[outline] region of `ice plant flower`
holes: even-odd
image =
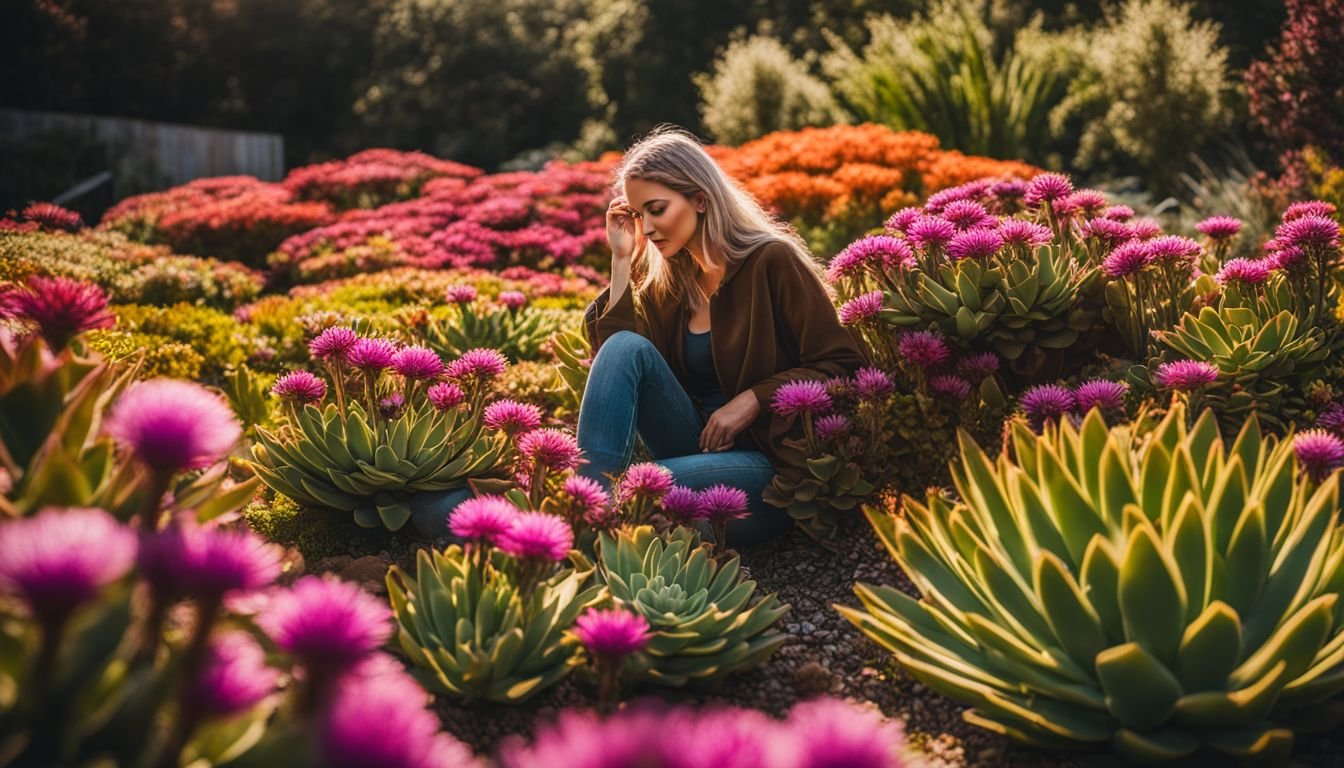
[[[906,765],[902,755],[905,745],[904,732],[899,721],[884,719],[879,712],[860,708],[837,699],[819,699],[794,705],[783,728],[795,737],[792,742],[799,751],[795,754],[798,768],[902,768]]]
[[[944,374],[932,377],[929,381],[929,387],[932,391],[959,401],[965,400],[970,397],[972,390],[972,385],[964,379],[956,375]]]
[[[406,404],[404,396],[400,393],[394,393],[378,401],[378,409],[379,415],[388,420],[393,420],[401,416],[405,409]]]
[[[498,302],[502,305],[511,310],[515,310],[520,309],[527,304],[528,300],[526,295],[519,291],[501,291],[497,297]]]
[[[955,236],[947,245],[947,252],[949,257],[955,260],[971,259],[982,260],[992,258],[1003,246],[1003,238],[997,231],[989,229],[971,229]]]
[[[898,350],[902,358],[917,368],[926,370],[945,363],[951,357],[951,351],[942,336],[930,331],[913,331],[902,334],[898,341]]]
[[[1202,247],[1193,239],[1175,235],[1163,235],[1147,241],[1148,261],[1184,264],[1193,264],[1202,251]]]
[[[878,368],[870,367],[859,368],[855,375],[855,390],[859,397],[868,402],[883,400],[895,391],[895,383],[888,374]]]
[[[266,654],[250,634],[240,631],[230,631],[211,638],[201,669],[193,680],[187,685],[183,700],[197,715],[208,718],[226,717],[246,711],[274,692],[279,681],[280,671],[266,665]]]
[[[859,295],[844,304],[839,309],[838,313],[841,322],[849,326],[874,323],[882,309],[884,296],[880,289]]]
[[[396,353],[392,362],[392,366],[396,373],[409,380],[426,380],[436,378],[443,373],[445,366],[438,354],[432,350],[424,347],[406,347]]]
[[[828,441],[842,437],[848,434],[852,426],[849,418],[841,414],[831,414],[818,418],[814,426],[817,439],[821,441]]]
[[[1280,225],[1275,234],[1275,239],[1286,246],[1296,246],[1305,250],[1324,248],[1333,248],[1339,246],[1339,224],[1331,218],[1315,215],[1306,215]]]
[[[533,430],[523,435],[518,442],[518,450],[528,460],[531,466],[539,466],[552,471],[561,471],[576,468],[581,458],[578,447],[573,435],[558,429],[549,428]]]
[[[1307,216],[1318,216],[1328,218],[1333,217],[1336,212],[1336,207],[1330,203],[1318,200],[1302,201],[1289,205],[1282,215],[1282,221],[1286,223]]]
[[[984,207],[978,203],[970,200],[958,200],[950,203],[944,207],[940,214],[942,218],[952,223],[958,230],[963,232],[977,228],[994,226],[997,222],[996,218],[988,213]]]
[[[914,258],[909,246],[903,239],[887,235],[875,235],[862,238],[853,242],[833,258],[828,265],[827,280],[835,282],[844,277],[857,277],[865,268],[877,272],[890,271],[907,265]]]
[[[1075,191],[1062,200],[1059,206],[1061,210],[1066,210],[1074,214],[1082,214],[1088,216],[1096,215],[1107,207],[1107,201],[1104,193],[1093,189],[1084,189]]]
[[[484,567],[487,546],[498,546],[503,536],[512,528],[520,513],[516,506],[502,496],[485,495],[467,499],[459,503],[449,515],[448,528],[453,535],[468,541],[475,552],[477,567]]]
[[[940,246],[950,241],[957,233],[956,226],[941,217],[925,215],[911,222],[906,231],[907,238],[916,245],[926,249],[932,246]]]
[[[1123,205],[1113,205],[1105,209],[1102,213],[1102,217],[1113,220],[1123,222],[1127,222],[1134,217],[1135,213],[1133,209],[1129,206]]]
[[[280,398],[300,405],[315,404],[320,403],[325,397],[327,390],[327,386],[325,381],[308,371],[297,370],[279,376],[271,390],[272,394]]]
[[[1125,223],[1105,218],[1089,219],[1080,226],[1083,236],[1094,238],[1107,248],[1112,249],[1132,238],[1133,234],[1131,227]]]
[[[1313,481],[1319,483],[1326,479],[1334,470],[1344,465],[1344,441],[1336,435],[1321,429],[1311,429],[1299,433],[1294,439],[1293,447],[1299,463],[1306,471]]]
[[[74,610],[94,598],[103,587],[125,576],[134,563],[137,549],[136,534],[103,510],[88,508],[65,508],[47,507],[35,515],[0,524],[0,589],[19,597],[47,631],[57,631]]]
[[[716,545],[721,550],[726,547],[726,525],[729,520],[745,518],[749,513],[749,500],[745,491],[723,484],[714,484],[700,491],[700,514],[710,523]]]
[[[347,364],[368,374],[375,374],[391,366],[397,354],[397,349],[394,343],[386,339],[373,337],[361,337],[346,351],[344,359]]]
[[[890,233],[905,233],[909,225],[916,219],[923,215],[923,211],[919,208],[915,207],[905,207],[889,217],[884,224],[885,230]]]
[[[1229,216],[1212,216],[1201,221],[1195,226],[1196,230],[1215,241],[1224,241],[1229,240],[1239,234],[1242,228],[1242,220]]]
[[[1344,406],[1339,403],[1331,403],[1319,414],[1315,422],[1315,426],[1340,436],[1344,436]]]
[[[1189,360],[1180,360],[1161,364],[1155,374],[1155,383],[1163,388],[1187,392],[1198,389],[1213,383],[1218,379],[1219,371],[1215,365],[1209,362]]]
[[[619,697],[620,672],[626,657],[643,650],[650,638],[650,628],[645,616],[618,608],[607,610],[590,608],[575,620],[573,632],[593,658],[599,685],[599,701],[601,709],[609,711]]]
[[[618,501],[625,502],[638,497],[659,499],[673,487],[673,476],[670,470],[659,464],[651,462],[645,462],[632,465],[627,469],[618,482]]]
[[[445,411],[455,408],[466,401],[466,395],[458,385],[450,382],[441,382],[431,386],[427,391],[427,396],[434,409],[441,411]]]
[[[543,413],[537,406],[506,399],[491,403],[483,410],[482,423],[486,428],[501,431],[510,436],[531,431],[539,427],[543,419]]]
[[[1243,258],[1233,258],[1224,263],[1214,278],[1220,284],[1235,283],[1245,285],[1256,285],[1265,282],[1273,271],[1273,266],[1268,260],[1254,260]]]
[[[1131,223],[1131,229],[1136,239],[1144,241],[1150,240],[1162,234],[1161,225],[1156,221],[1149,218],[1137,219]]]
[[[309,352],[312,357],[329,363],[344,362],[345,356],[360,338],[355,331],[345,327],[332,327],[324,330],[309,342]]]
[[[1029,206],[1034,207],[1061,199],[1072,193],[1073,189],[1072,184],[1067,176],[1056,173],[1043,173],[1033,177],[1029,182],[1024,197],[1024,203]]]
[[[62,277],[50,278],[38,275],[29,277],[25,288],[14,290],[0,296],[4,305],[0,310],[0,317],[7,313],[32,321],[38,326],[39,332],[53,352],[63,350],[76,336],[86,331],[112,327],[116,320],[107,309],[107,297],[101,288],[96,285]]]
[[[1121,411],[1124,407],[1124,400],[1128,389],[1126,383],[1100,379],[1094,379],[1082,383],[1074,390],[1074,400],[1077,411],[1084,415],[1094,408],[1104,411]]]
[[[167,477],[181,470],[208,467],[232,450],[242,433],[241,427],[230,406],[219,397],[197,384],[173,379],[155,379],[134,384],[123,393],[114,405],[104,424],[105,431],[133,451],[136,456],[158,476]]]
[[[463,353],[460,357],[449,364],[446,373],[449,378],[456,379],[473,379],[481,381],[493,379],[504,372],[508,364],[507,358],[498,350],[485,348],[476,348]]]
[[[831,411],[834,405],[823,382],[815,380],[790,381],[777,388],[771,402],[771,412],[781,416],[789,416],[801,413],[821,414]]]
[[[972,382],[978,382],[993,375],[998,371],[1000,363],[998,356],[992,352],[987,351],[968,355],[958,360],[956,367],[960,374]]]
[[[698,492],[685,486],[675,485],[660,499],[660,505],[665,516],[674,523],[688,525],[695,520],[704,518],[703,502]]]
[[[1050,244],[1053,240],[1053,234],[1047,227],[1021,219],[1007,219],[1002,222],[997,231],[1005,246],[1018,246],[1032,248],[1041,247]]]
[[[469,304],[475,301],[478,295],[477,289],[473,286],[468,284],[460,284],[448,287],[445,296],[447,301],[451,303],[462,304]]]
[[[1138,241],[1129,241],[1119,245],[1102,259],[1102,270],[1109,278],[1124,278],[1139,272],[1149,261],[1149,251],[1146,243]]]
[[[600,482],[580,475],[572,475],[564,480],[561,490],[566,500],[571,520],[580,519],[594,528],[607,528],[616,521],[615,512],[612,508],[609,494]]]
[[[22,219],[36,223],[41,227],[48,230],[73,232],[83,227],[83,221],[79,213],[49,202],[35,202],[24,208],[20,215]]]
[[[519,512],[508,530],[501,534],[497,546],[503,551],[519,559],[539,559],[557,563],[564,559],[573,545],[573,531],[563,518],[543,512]]]
[[[304,576],[288,588],[271,595],[262,612],[256,616],[256,623],[280,649],[299,658],[310,671],[342,671],[377,650],[392,635],[391,612],[386,603],[352,583],[328,577]]]
[[[161,599],[193,598],[205,604],[216,605],[229,593],[255,590],[271,585],[281,573],[281,553],[278,547],[246,528],[228,529],[201,526],[188,514],[179,516],[161,531],[142,535],[138,560],[141,573]]]
[[[1038,427],[1051,420],[1057,420],[1071,411],[1075,405],[1074,395],[1068,388],[1055,384],[1041,384],[1025,390],[1019,399],[1019,405],[1034,425]]]

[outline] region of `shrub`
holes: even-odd
[[[198,353],[204,360],[200,374],[217,382],[226,370],[245,362],[258,351],[258,343],[251,330],[232,316],[213,309],[183,303],[165,308],[137,305],[121,305],[113,308],[120,330],[161,337],[186,344]]]
[[[375,208],[385,204],[417,197],[423,184],[432,178],[445,177],[467,180],[480,176],[481,170],[450,161],[441,160],[419,152],[404,152],[388,149],[368,149],[344,159],[295,168],[288,173],[282,184],[300,200],[314,200],[326,202],[339,210],[354,208]]]
[[[138,379],[168,378],[190,380],[198,380],[205,365],[205,358],[190,346],[166,336],[116,330],[91,331],[87,337],[88,347],[115,362],[133,361],[143,352],[144,358],[136,373]]]
[[[1278,40],[1270,45],[1263,58],[1251,64],[1245,75],[1251,116],[1281,153],[1310,145],[1317,147],[1336,165],[1344,164],[1344,111],[1340,97],[1344,90],[1344,3],[1339,0],[1287,0],[1287,15]]]

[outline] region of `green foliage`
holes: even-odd
[[[701,93],[701,113],[705,126],[719,144],[737,145],[773,131],[798,129],[807,126],[828,125],[840,120],[842,115],[825,83],[812,75],[806,62],[794,59],[785,46],[774,38],[759,35],[733,41],[714,63],[710,72],[697,75],[694,80]]]
[[[513,362],[540,359],[543,346],[553,333],[576,324],[580,313],[570,310],[538,309],[529,305],[518,309],[458,305],[455,310],[449,310],[447,318],[431,312],[425,328],[421,332],[427,344],[443,357],[454,358],[471,349],[480,347],[498,349]]]
[[[204,357],[188,345],[160,335],[116,330],[96,330],[88,333],[85,337],[90,350],[97,352],[114,362],[130,362],[140,359],[135,373],[138,379],[147,379],[163,377],[190,380],[198,379],[205,364]]]
[[[508,704],[519,703],[562,680],[583,662],[577,640],[567,631],[581,611],[601,598],[602,586],[593,582],[593,567],[564,568],[525,594],[517,586],[512,558],[495,550],[487,563],[454,545],[443,551],[418,552],[414,579],[394,565],[386,579],[390,601],[398,622],[400,645],[416,666],[415,675],[431,690],[467,701],[480,700]]]
[[[599,576],[619,603],[646,618],[653,632],[646,648],[634,661],[632,674],[664,685],[681,686],[692,680],[707,680],[761,664],[788,638],[773,627],[790,609],[770,594],[748,607],[757,584],[743,577],[737,557],[722,562],[715,559],[708,545],[702,544],[698,533],[685,527],[676,528],[665,541],[649,526],[642,525],[599,534]]]
[[[974,707],[963,715],[969,722],[1029,743],[1054,748],[1109,746],[1130,761],[1188,764],[1201,751],[1228,761],[1274,765],[1286,761],[1296,731],[1330,726],[1339,709],[1321,705],[1344,689],[1344,633],[1337,595],[1344,578],[1344,537],[1339,526],[1339,483],[1313,484],[1298,470],[1292,443],[1263,437],[1254,418],[1227,444],[1208,411],[1188,430],[1184,410],[1178,403],[1156,427],[1149,421],[1109,429],[1095,410],[1076,429],[1067,419],[1038,436],[1018,423],[1011,431],[1012,456],[992,461],[969,438],[962,441],[961,462],[952,466],[959,502],[933,492],[925,504],[906,496],[901,515],[866,510],[879,538],[924,596],[919,601],[894,588],[861,583],[855,588],[864,608],[837,607],[860,630],[893,653],[907,671],[935,690]]]
[[[358,527],[350,520],[333,520],[329,510],[304,506],[282,494],[272,492],[270,500],[252,502],[243,511],[243,517],[251,529],[268,540],[299,551],[308,565],[314,565],[327,558],[342,556],[358,557],[388,549],[390,535],[385,530]]]
[[[209,308],[182,303],[166,308],[139,305],[122,305],[112,307],[120,330],[162,337],[187,345],[202,356],[201,375],[215,382],[221,380],[225,372],[243,363],[257,351],[258,344],[249,327],[237,321],[232,315]]]

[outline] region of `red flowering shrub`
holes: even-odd
[[[297,199],[323,201],[338,209],[371,208],[420,196],[422,186],[431,179],[444,178],[464,183],[483,174],[480,169],[417,152],[404,152],[388,149],[369,149],[343,159],[296,168],[290,172],[282,183]]]
[[[1269,47],[1266,57],[1253,63],[1246,72],[1246,80],[1251,114],[1280,152],[1299,150],[1309,145],[1325,150],[1335,165],[1344,165],[1344,0],[1286,0],[1287,17],[1278,41]]]

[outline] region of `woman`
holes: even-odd
[[[783,462],[778,452],[779,440],[794,428],[794,419],[775,416],[768,409],[775,390],[786,381],[847,376],[866,363],[862,345],[838,320],[815,261],[799,236],[773,218],[726,175],[693,137],[679,129],[661,128],[629,149],[617,171],[617,195],[607,210],[607,233],[612,252],[611,283],[585,312],[585,329],[595,353],[580,411],[577,438],[587,462],[579,472],[604,483],[630,463],[637,433],[657,462],[670,469],[679,484],[698,489],[721,483],[745,489],[751,501],[749,517],[729,524],[729,539],[738,545],[761,541],[790,527],[786,512],[763,503],[761,493]]]

